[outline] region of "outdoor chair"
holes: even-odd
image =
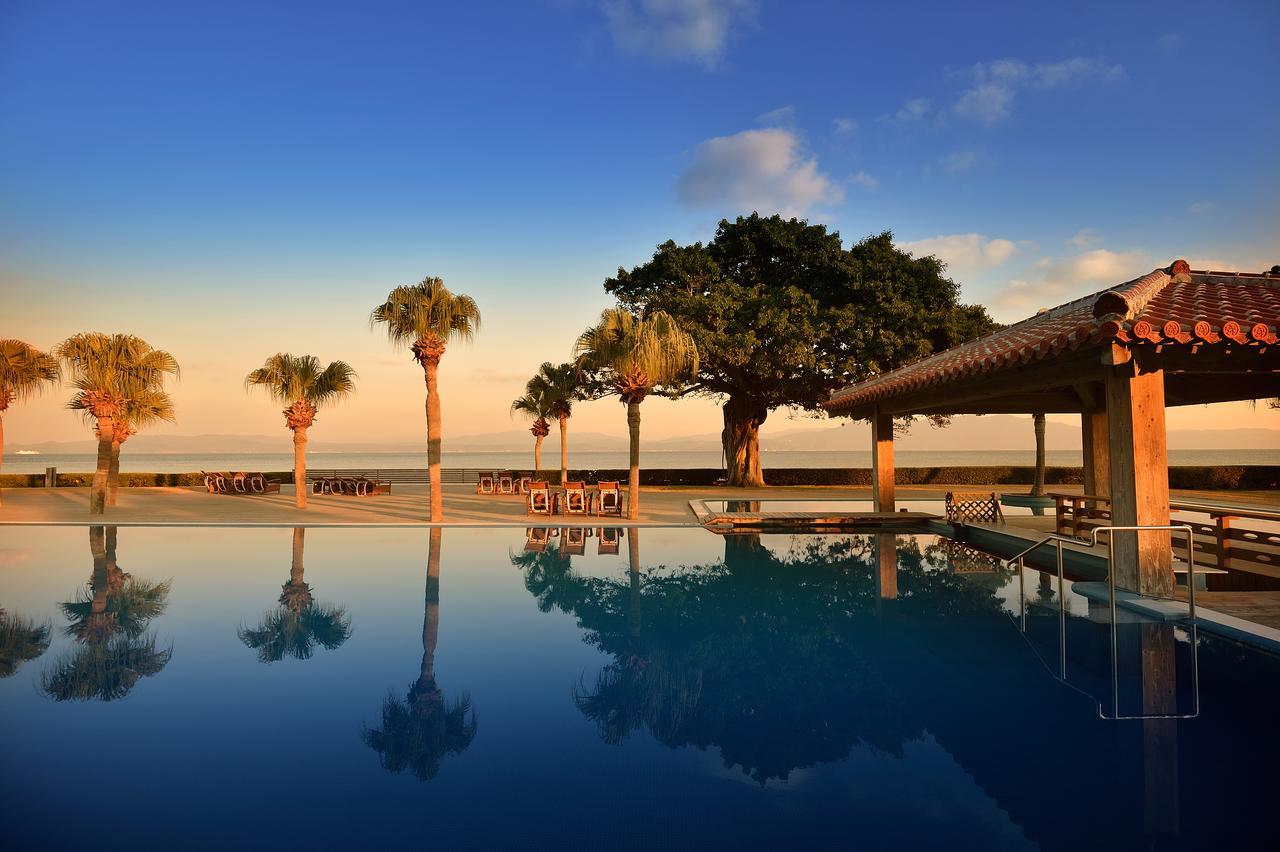
[[[584,515],[588,514],[590,506],[584,481],[572,481],[564,483],[564,503],[562,509],[565,514],[579,514]]]
[[[562,529],[560,549],[561,553],[568,556],[575,555],[585,555],[586,539],[592,535],[592,529],[580,527],[571,527]]]
[[[623,513],[622,499],[618,481],[604,481],[597,484],[598,493],[597,514],[602,516],[609,515],[621,517]]]
[[[543,552],[547,549],[551,536],[551,532],[549,528],[542,527],[540,528],[526,528],[526,542],[523,550],[529,552]]]
[[[515,494],[514,477],[510,471],[503,471],[498,473],[497,479],[498,485],[497,492],[504,495]]]
[[[523,495],[528,493],[530,485],[534,482],[535,478],[532,473],[519,473],[516,477],[517,492]]]
[[[598,551],[599,555],[619,555],[621,540],[624,531],[620,528],[600,528],[597,533],[598,541]]]
[[[493,471],[480,471],[478,475],[476,491],[477,494],[495,494],[495,479]]]
[[[256,473],[249,476],[248,481],[251,492],[257,494],[280,493],[281,483],[277,480],[268,480],[264,474],[260,473]]]
[[[534,482],[527,493],[526,498],[527,514],[534,514],[551,515],[553,511],[553,501],[551,492],[546,482]]]
[[[204,476],[204,482],[209,493],[225,493],[226,489],[225,479],[218,473],[210,473],[201,471]]]
[[[945,498],[945,513],[947,524],[960,525],[973,522],[984,523],[1002,523],[1004,519],[997,493],[991,492],[947,492]]]

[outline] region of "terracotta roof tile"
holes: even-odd
[[[1276,343],[1280,328],[1280,275],[1190,271],[1182,260],[1174,265],[1065,304],[992,333],[835,392],[823,407],[835,411],[865,405],[890,397],[1081,349],[1115,342],[1124,345],[1242,344],[1263,345]]]

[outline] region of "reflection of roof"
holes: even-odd
[[[1272,272],[1262,274],[1190,271],[1185,261],[1177,261],[1168,269],[1160,269],[1107,290],[1075,300],[992,333],[835,392],[823,407],[835,412],[965,378],[995,372],[1085,348],[1116,343],[1123,345],[1260,346],[1276,343],[1280,324],[1280,273]]]

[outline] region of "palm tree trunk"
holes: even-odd
[[[301,585],[304,581],[304,559],[305,527],[295,527],[293,531],[291,566],[290,571],[290,584]]]
[[[294,429],[294,468],[295,502],[296,508],[304,510],[307,506],[306,453],[307,430],[304,426]]]
[[[559,416],[561,468],[561,486],[563,487],[567,481],[567,416],[563,415]]]
[[[96,615],[100,615],[105,612],[109,587],[109,575],[106,538],[106,528],[102,526],[91,526],[89,530],[90,547],[93,560],[93,575],[91,581],[92,599],[91,612]]]
[[[423,633],[423,656],[419,682],[424,685],[434,681],[434,657],[438,639],[439,617],[439,593],[440,551],[442,535],[442,527],[432,527],[429,533],[429,546]]]
[[[425,377],[427,392],[426,406],[427,426],[427,447],[430,487],[430,522],[441,523],[443,513],[441,479],[441,411],[437,382],[438,364],[429,362],[425,367]]]
[[[540,472],[540,454],[541,448],[544,438],[539,434],[536,438],[534,455],[535,457],[535,478]]]
[[[3,419],[3,411],[0,409],[0,468],[2,470],[4,442]],[[0,506],[3,506],[2,488],[0,490]]]
[[[629,452],[629,466],[628,518],[632,520],[637,520],[639,515],[640,491],[640,468],[639,464],[640,452],[639,448],[640,432],[640,413],[639,402],[629,401],[627,405],[627,417],[630,443]]]
[[[117,495],[119,484],[120,456],[122,443],[113,441],[110,446],[111,455],[108,473],[108,490],[106,500],[106,507],[115,507],[117,503]]]
[[[97,460],[95,472],[92,482],[90,500],[90,514],[105,514],[107,493],[107,488],[111,457],[111,439],[114,423],[114,418],[105,416],[98,418],[98,437]]]
[[[1045,492],[1046,458],[1045,442],[1046,418],[1043,413],[1033,414],[1033,423],[1036,445],[1035,479],[1030,493],[1034,496],[1042,496]]]

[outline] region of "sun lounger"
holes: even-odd
[[[528,552],[543,552],[547,549],[551,536],[551,529],[542,527],[540,528],[526,528],[526,543],[524,549]]]
[[[624,531],[620,528],[600,528],[597,533],[598,541],[598,553],[601,555],[619,555],[621,540]]]
[[[618,481],[602,481],[597,484],[597,514],[602,516],[609,515],[621,517],[623,513],[623,507],[620,489]]]
[[[562,555],[585,555],[586,539],[592,535],[592,529],[579,527],[571,527],[562,529],[560,548]]]
[[[584,515],[588,514],[590,507],[585,483],[581,481],[573,481],[564,483],[562,512],[567,515],[578,514]]]
[[[529,486],[536,480],[532,473],[525,472],[521,472],[516,474],[516,485],[518,493],[522,494],[528,494]]]
[[[536,482],[531,484],[530,488],[526,495],[527,514],[536,514],[551,515],[554,507],[551,492],[546,482]]]
[[[476,491],[477,494],[492,494],[496,493],[496,482],[494,473],[491,471],[480,471],[478,475]]]
[[[513,475],[510,471],[500,471],[497,476],[497,493],[507,495],[515,493],[515,481]]]
[[[212,473],[201,471],[204,476],[204,482],[209,493],[225,493],[226,489],[225,479],[218,473]]]

